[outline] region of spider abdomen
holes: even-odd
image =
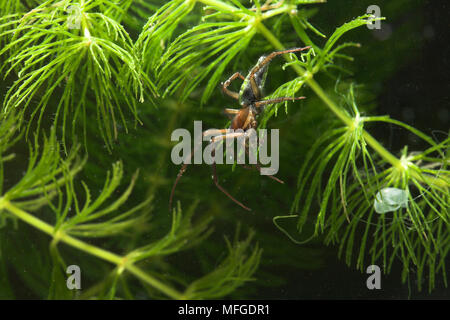
[[[252,111],[250,107],[245,107],[240,110],[233,119],[231,123],[230,129],[236,130],[238,129],[247,130],[251,128],[255,128],[257,123],[255,117],[256,115],[254,111]]]
[[[257,65],[253,68],[258,68],[258,70],[254,73],[253,78],[257,88],[255,91],[252,87],[250,79],[252,73],[250,72],[245,79],[241,87],[239,94],[239,101],[241,105],[249,105],[261,99],[263,94],[262,92],[264,87],[268,69],[268,63],[261,67],[259,67],[260,63],[267,57],[265,56],[261,56],[258,61]]]

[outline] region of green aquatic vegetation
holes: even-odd
[[[35,98],[40,102],[32,105],[33,110],[30,116],[30,123],[36,117],[39,126],[50,99],[56,89],[62,87],[57,107],[54,113],[54,123],[62,122],[62,139],[65,143],[65,130],[67,122],[71,123],[74,131],[79,116],[85,124],[87,120],[86,102],[90,97],[97,106],[96,115],[101,135],[109,146],[117,135],[116,118],[120,118],[126,128],[126,123],[122,109],[124,105],[137,117],[137,101],[143,101],[145,91],[150,96],[155,94],[154,86],[140,66],[140,62],[134,54],[132,40],[121,24],[119,18],[123,9],[107,1],[73,3],[69,1],[57,2],[47,1],[25,14],[17,13],[3,16],[0,22],[0,36],[6,44],[0,52],[5,62],[1,68],[5,78],[13,71],[17,72],[17,79],[7,92],[4,101],[4,111],[19,109],[23,113]],[[73,13],[73,17],[67,14],[69,5]],[[107,7],[109,3],[109,10],[97,11]],[[68,115],[73,113],[73,118],[67,119]]]
[[[156,256],[160,257],[172,254],[196,245],[208,236],[211,231],[209,227],[210,219],[206,219],[198,223],[192,223],[193,208],[183,214],[180,208],[173,211],[171,228],[164,237],[134,249],[122,256],[93,245],[81,238],[87,239],[118,236],[131,229],[137,230],[144,229],[150,210],[151,198],[127,210],[122,208],[130,195],[138,175],[134,175],[129,185],[122,194],[116,196],[123,174],[123,166],[121,162],[113,163],[112,172],[108,172],[101,193],[94,199],[87,185],[81,181],[83,192],[77,192],[74,179],[85,163],[87,158],[80,159],[78,155],[79,147],[70,151],[64,159],[60,157],[61,151],[55,134],[56,130],[52,129],[49,137],[44,137],[43,146],[39,147],[38,139],[31,145],[27,169],[19,181],[2,192],[0,199],[1,223],[5,229],[8,220],[21,220],[47,234],[52,238],[50,249],[53,259],[52,286],[49,292],[49,298],[71,297],[67,290],[61,267],[65,270],[67,266],[58,250],[58,244],[63,243],[115,265],[112,278],[117,279],[111,283],[107,289],[102,287],[92,290],[90,294],[106,298],[115,298],[117,280],[124,271],[129,272],[156,291],[155,296],[163,295],[174,299],[206,297],[211,289],[211,297],[221,297],[243,282],[248,281],[258,263],[261,252],[258,248],[250,249],[251,234],[245,241],[240,241],[237,236],[233,243],[227,242],[229,255],[224,261],[221,267],[188,285],[184,293],[178,290],[137,266],[138,262]],[[3,132],[0,141],[0,177],[3,183],[4,172],[3,163],[14,158],[13,154],[4,156],[13,139],[17,126],[9,117],[2,116],[0,121]],[[46,206],[53,213],[52,224],[32,214]],[[246,258],[249,249],[252,256]],[[211,278],[219,281],[205,281]]]
[[[306,96],[305,104],[324,108],[319,121],[329,129],[310,143],[303,140],[305,152],[301,163],[288,170],[292,177],[300,169],[295,197],[289,215],[272,212],[273,223],[289,238],[278,232],[279,239],[302,244],[316,238],[336,246],[349,265],[356,259],[356,267],[362,271],[370,264],[382,264],[384,272],[389,273],[394,263],[401,262],[403,282],[413,273],[417,274],[419,290],[426,271],[430,291],[434,288],[436,275],[441,275],[447,285],[445,262],[450,245],[449,208],[449,138],[439,141],[406,124],[386,116],[370,116],[356,95],[363,92],[353,79],[338,80],[354,73],[351,54],[362,46],[349,40],[354,30],[374,20],[385,20],[364,13],[328,33],[313,25],[312,18],[320,20],[321,0],[240,1],[236,0],[145,1],[141,0],[29,1],[14,0],[0,3],[0,56],[3,98],[0,118],[0,275],[7,275],[10,263],[3,258],[13,252],[7,243],[25,231],[20,221],[51,237],[47,272],[39,275],[52,284],[44,287],[35,279],[22,279],[39,297],[74,298],[65,283],[65,271],[69,260],[80,253],[96,259],[90,272],[91,286],[82,292],[81,298],[134,298],[138,297],[203,299],[229,297],[245,288],[244,283],[257,279],[258,266],[264,263],[261,247],[254,241],[262,232],[250,230],[244,239],[238,226],[234,239],[214,242],[214,252],[224,252],[218,256],[198,259],[199,268],[182,264],[186,259],[194,260],[207,254],[201,251],[215,234],[213,226],[226,209],[217,209],[214,198],[195,199],[188,207],[183,199],[168,217],[165,198],[171,184],[162,169],[167,162],[168,138],[160,132],[176,128],[177,117],[193,119],[186,105],[225,107],[228,101],[216,99],[220,84],[231,71],[251,66],[261,54],[293,47],[311,46],[311,50],[298,55],[290,54],[278,59],[268,77],[277,86],[267,98]],[[426,146],[420,151],[409,151],[406,145],[400,154],[389,150],[368,131],[382,124],[395,125],[420,138]],[[268,106],[259,120],[259,128],[264,128],[280,118],[282,105],[286,114],[295,107],[286,102]],[[283,228],[284,219],[295,219],[298,235]],[[26,158],[14,163],[21,145],[30,145]],[[394,189],[404,191],[399,199],[381,197]],[[13,296],[14,285],[5,281],[3,294]],[[308,128],[294,128],[292,134],[301,135],[318,124],[310,124]],[[194,191],[202,183],[191,177],[187,182]],[[375,201],[381,202],[382,210],[376,210]],[[121,184],[125,177],[129,180],[128,187]],[[24,237],[17,242],[23,244],[30,238]],[[15,235],[7,234],[4,229],[12,229]]]
[[[362,117],[354,103],[353,90],[351,86],[349,97],[353,121],[351,125],[330,130],[320,137],[312,147],[298,177],[298,191],[292,208],[292,212],[300,212],[298,216],[298,229],[302,229],[315,200],[320,203],[315,225],[315,235],[326,232],[325,243],[339,243],[340,254],[345,254],[345,261],[350,264],[354,249],[357,253],[357,266],[363,271],[366,265],[366,249],[369,253],[370,263],[374,264],[381,259],[384,270],[389,271],[395,258],[402,260],[404,281],[411,270],[411,264],[416,267],[420,285],[425,266],[429,269],[429,289],[433,289],[435,273],[441,273],[446,280],[445,258],[449,248],[449,181],[448,158],[449,138],[439,143],[416,129],[386,116],[376,117]],[[406,147],[398,160],[382,148],[379,154],[373,154],[368,148],[367,134],[364,130],[365,125],[383,122],[390,123],[406,128],[429,144],[429,148],[422,152],[409,152]],[[390,188],[400,188],[407,201],[386,211],[377,210],[376,202],[385,202],[389,199],[380,199],[379,193]],[[325,189],[317,200],[314,195],[323,188],[324,175],[328,175]],[[364,231],[362,237],[356,233],[361,224]]]

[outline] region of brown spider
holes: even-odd
[[[257,128],[257,116],[262,112],[263,106],[288,101],[304,99],[306,97],[283,97],[272,99],[262,100],[262,92],[267,74],[268,66],[269,62],[275,57],[282,54],[297,52],[309,49],[310,46],[302,48],[296,48],[279,51],[274,52],[266,56],[261,56],[255,66],[250,71],[246,78],[238,72],[235,73],[226,81],[222,85],[223,92],[233,98],[239,101],[242,109],[230,109],[226,108],[224,111],[226,115],[232,118],[231,124],[229,129],[237,130],[238,129],[243,129],[238,132],[227,132],[228,129],[213,129],[205,130],[202,134],[203,137],[212,135],[210,143],[237,138],[245,135],[247,130]],[[251,209],[246,206],[229,194],[218,182],[218,177],[216,171],[216,163],[213,161],[212,166],[213,179],[216,186],[220,190],[234,202],[246,210],[251,211]],[[169,210],[172,211],[172,202],[175,189],[181,177],[186,170],[188,165],[185,161],[178,174],[171,191],[169,202]],[[239,77],[243,82],[239,93],[228,90],[230,83]],[[256,164],[253,168],[243,164],[243,168],[261,170],[260,164]],[[268,177],[280,183],[285,183],[274,176],[268,175]],[[193,158],[194,149],[188,157]],[[214,149],[211,154],[214,156]]]

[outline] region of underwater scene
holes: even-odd
[[[0,0],[0,300],[236,300],[365,300],[450,299],[448,286],[450,238],[450,48],[448,3],[423,0],[188,0]],[[224,309],[224,314],[248,313],[252,310]],[[253,313],[267,314],[269,310],[260,305]],[[188,305],[177,314],[191,314]]]

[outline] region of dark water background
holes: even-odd
[[[281,168],[280,175],[287,182],[285,186],[275,186],[254,174],[243,173],[235,187],[231,187],[232,183],[238,180],[237,175],[224,175],[221,180],[244,202],[257,207],[262,212],[248,216],[224,197],[211,183],[209,168],[191,169],[178,188],[177,195],[184,205],[199,195],[203,197],[198,209],[210,209],[216,215],[214,225],[216,232],[195,255],[175,257],[170,261],[182,267],[182,272],[196,271],[199,260],[208,260],[210,253],[214,251],[214,259],[221,255],[217,248],[224,250],[223,235],[233,235],[236,220],[247,226],[254,226],[257,231],[257,239],[264,250],[262,263],[255,276],[256,282],[245,285],[233,294],[231,298],[274,299],[391,299],[422,298],[450,299],[449,289],[445,288],[440,274],[436,278],[436,287],[430,295],[427,291],[426,276],[422,292],[418,292],[413,273],[409,284],[401,284],[401,265],[395,262],[391,274],[382,276],[381,290],[368,290],[366,286],[367,275],[346,265],[342,259],[338,259],[336,246],[325,247],[318,241],[299,247],[291,243],[273,226],[271,207],[277,208],[280,213],[287,213],[295,191],[296,176],[298,172],[297,154],[280,154],[286,158],[292,158],[296,166],[294,174]],[[336,27],[365,12],[368,5],[380,4],[381,14],[389,17],[380,31],[368,31],[364,27],[350,32],[344,38],[348,41],[362,42],[363,48],[351,52],[354,57],[355,81],[366,85],[375,96],[375,107],[370,114],[379,115],[387,114],[440,139],[449,131],[450,113],[450,5],[444,1],[365,1],[347,1],[329,0],[327,4],[317,6],[320,10],[311,22],[329,36]],[[83,177],[91,185],[98,184],[98,189],[102,188],[103,180],[95,173],[98,168],[109,168],[111,161],[123,159],[129,176],[138,167],[143,167],[143,182],[151,182],[152,174],[174,178],[179,169],[168,161],[158,167],[156,155],[158,146],[151,145],[151,151],[143,134],[153,137],[165,130],[171,112],[161,108],[156,113],[144,118],[144,126],[120,140],[112,155],[90,153],[87,167]],[[18,255],[9,257],[12,265],[23,256],[38,255],[29,261],[38,261],[44,266],[50,262],[43,252],[48,249],[48,237],[27,226],[20,226],[27,231],[28,241],[11,245]],[[421,146],[404,131],[388,126],[379,126],[369,131],[391,150],[398,151],[406,143]],[[46,296],[27,289],[22,273],[41,266],[29,265],[19,270],[10,266],[10,273],[17,298],[36,299]],[[205,119],[205,123],[215,127],[221,124],[212,115],[218,113],[216,109],[207,108],[184,115],[184,126],[192,124],[192,119]],[[155,212],[163,213],[154,219],[166,219],[166,225],[170,225],[170,217],[166,213],[170,184],[157,194],[154,202]],[[110,265],[96,262],[91,265],[86,262],[89,267],[81,266],[83,270],[93,270],[86,283],[86,288],[102,278],[93,272],[109,272]],[[142,201],[146,194],[148,185],[138,186],[131,199]],[[75,250],[64,246],[64,253],[69,256],[91,261]],[[24,146],[17,146],[18,160],[26,162],[27,152]],[[137,155],[128,150],[130,142],[143,150]],[[3,230],[6,238],[14,241],[14,230]],[[214,108],[223,107],[231,102],[224,97]],[[93,242],[99,246],[111,244],[106,240]],[[44,282],[37,285],[44,292],[49,284]],[[400,34],[404,41],[391,41]],[[287,132],[292,124],[288,123],[282,131]],[[284,257],[289,260],[285,263],[279,262]],[[274,73],[278,69],[275,65],[272,69]],[[298,155],[298,163],[303,159]],[[256,185],[261,189],[252,189]],[[107,150],[96,150],[100,153]]]
[[[382,30],[373,32],[373,36],[379,39],[382,48],[379,53],[380,59],[393,48],[382,47],[383,41],[387,41],[391,33],[395,33],[402,25],[416,22],[419,26],[411,36],[415,38],[416,46],[404,59],[403,66],[387,79],[379,83],[380,91],[377,98],[377,107],[374,113],[381,115],[387,114],[394,118],[410,124],[426,133],[440,139],[449,132],[450,120],[450,3],[443,1],[425,1],[423,7],[410,8],[404,5],[404,12],[393,23],[388,20],[382,23]],[[428,299],[450,299],[450,290],[445,288],[441,277],[438,277],[435,289],[430,295],[426,289],[418,293],[415,279],[411,279],[409,289],[407,284],[401,284],[401,265],[395,264],[391,273],[382,277],[381,290],[368,290],[365,285],[368,275],[360,273],[347,267],[342,260],[337,260],[335,251],[332,247],[327,256],[325,266],[320,272],[315,272],[296,274],[295,279],[278,298],[306,297],[331,299],[342,298],[348,299],[363,298],[404,299],[410,297]],[[370,131],[393,150],[403,147],[406,140],[411,143],[409,134],[403,130],[398,130],[388,126]],[[356,15],[364,10],[366,2],[362,0],[360,4],[355,2],[353,9]],[[320,11],[320,16],[326,15],[327,7]],[[328,13],[332,18],[336,13],[336,8]],[[359,64],[364,57],[357,57],[355,63]],[[447,259],[447,269],[449,272],[450,259]],[[388,31],[383,31],[388,23]],[[344,5],[342,10],[349,10]],[[273,299],[278,293],[273,292]]]

